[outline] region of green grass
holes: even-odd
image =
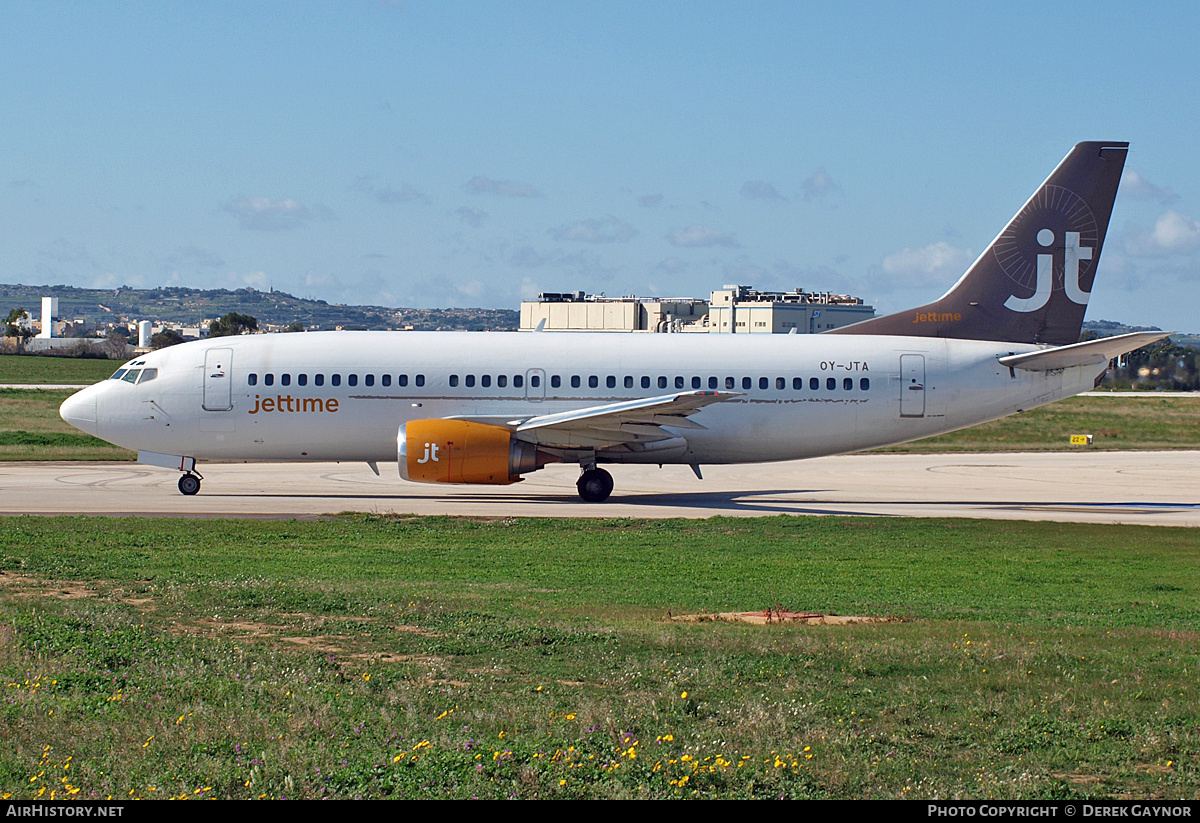
[[[789,517],[692,521],[462,519],[348,516],[314,522],[251,522],[68,518],[7,520],[0,550],[0,794],[20,798],[79,790],[75,797],[993,797],[1200,797],[1200,531],[1062,524]],[[675,622],[666,615],[776,607],[899,618],[902,622],[847,626],[747,625]]]
[[[51,460],[136,460],[136,454],[108,443],[69,426],[58,414],[59,405],[73,392],[58,390],[0,389],[0,461]]]
[[[106,379],[121,365],[121,361],[85,358],[20,355],[0,355],[0,384],[91,384]]]
[[[1068,444],[1070,435],[1091,433],[1095,439],[1089,449],[1135,449],[1148,450],[1200,448],[1200,397],[1117,397],[1074,397],[1010,417],[951,433],[886,449],[890,451],[917,452],[968,452],[1066,450],[1082,448]]]

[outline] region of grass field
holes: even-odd
[[[4,522],[0,583],[0,797],[746,797],[929,798],[1200,797],[1200,535],[1194,530],[1056,524],[787,517],[651,522],[381,518],[354,515],[312,523],[18,518]],[[667,616],[778,607],[900,620],[848,626],[751,625],[674,621]]]
[[[952,433],[892,448],[888,451],[939,452],[1034,451],[1077,448],[1068,444],[1072,434],[1092,434],[1094,438],[1091,448],[1156,450],[1200,447],[1200,397],[1186,396],[1154,397],[1118,397],[1074,397],[1020,414]]]
[[[59,406],[73,392],[53,390],[0,389],[0,461],[48,460],[136,460],[136,454],[93,437],[66,424],[58,413]]]
[[[0,384],[91,384],[107,378],[121,365],[121,361],[86,358],[36,356],[0,355]]]

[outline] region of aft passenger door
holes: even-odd
[[[903,354],[900,359],[901,384],[900,389],[900,416],[916,418],[925,416],[926,379],[924,355],[916,354]]]
[[[211,349],[206,352],[203,388],[203,409],[207,411],[227,411],[232,409],[232,388],[231,365],[232,349],[227,348]]]

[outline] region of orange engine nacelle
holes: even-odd
[[[401,477],[409,481],[433,483],[480,484],[510,484],[521,480],[520,474],[537,470],[554,458],[539,453],[535,445],[513,439],[511,431],[504,427],[462,420],[434,419],[420,419],[400,425],[398,436],[398,466]]]

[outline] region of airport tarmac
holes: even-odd
[[[617,489],[605,504],[585,504],[577,498],[574,485],[579,470],[574,466],[551,466],[514,485],[500,487],[411,484],[400,480],[393,465],[381,464],[378,478],[365,464],[201,464],[204,481],[199,495],[184,498],[176,489],[178,472],[130,463],[0,462],[0,514],[66,514],[257,518],[305,518],[348,511],[405,514],[435,514],[483,517],[534,516],[664,517],[759,516],[783,514],[983,518],[1200,527],[1200,451],[1108,452],[1082,451],[1005,454],[860,454],[769,464],[703,467],[704,481],[697,480],[687,466],[611,466]]]

